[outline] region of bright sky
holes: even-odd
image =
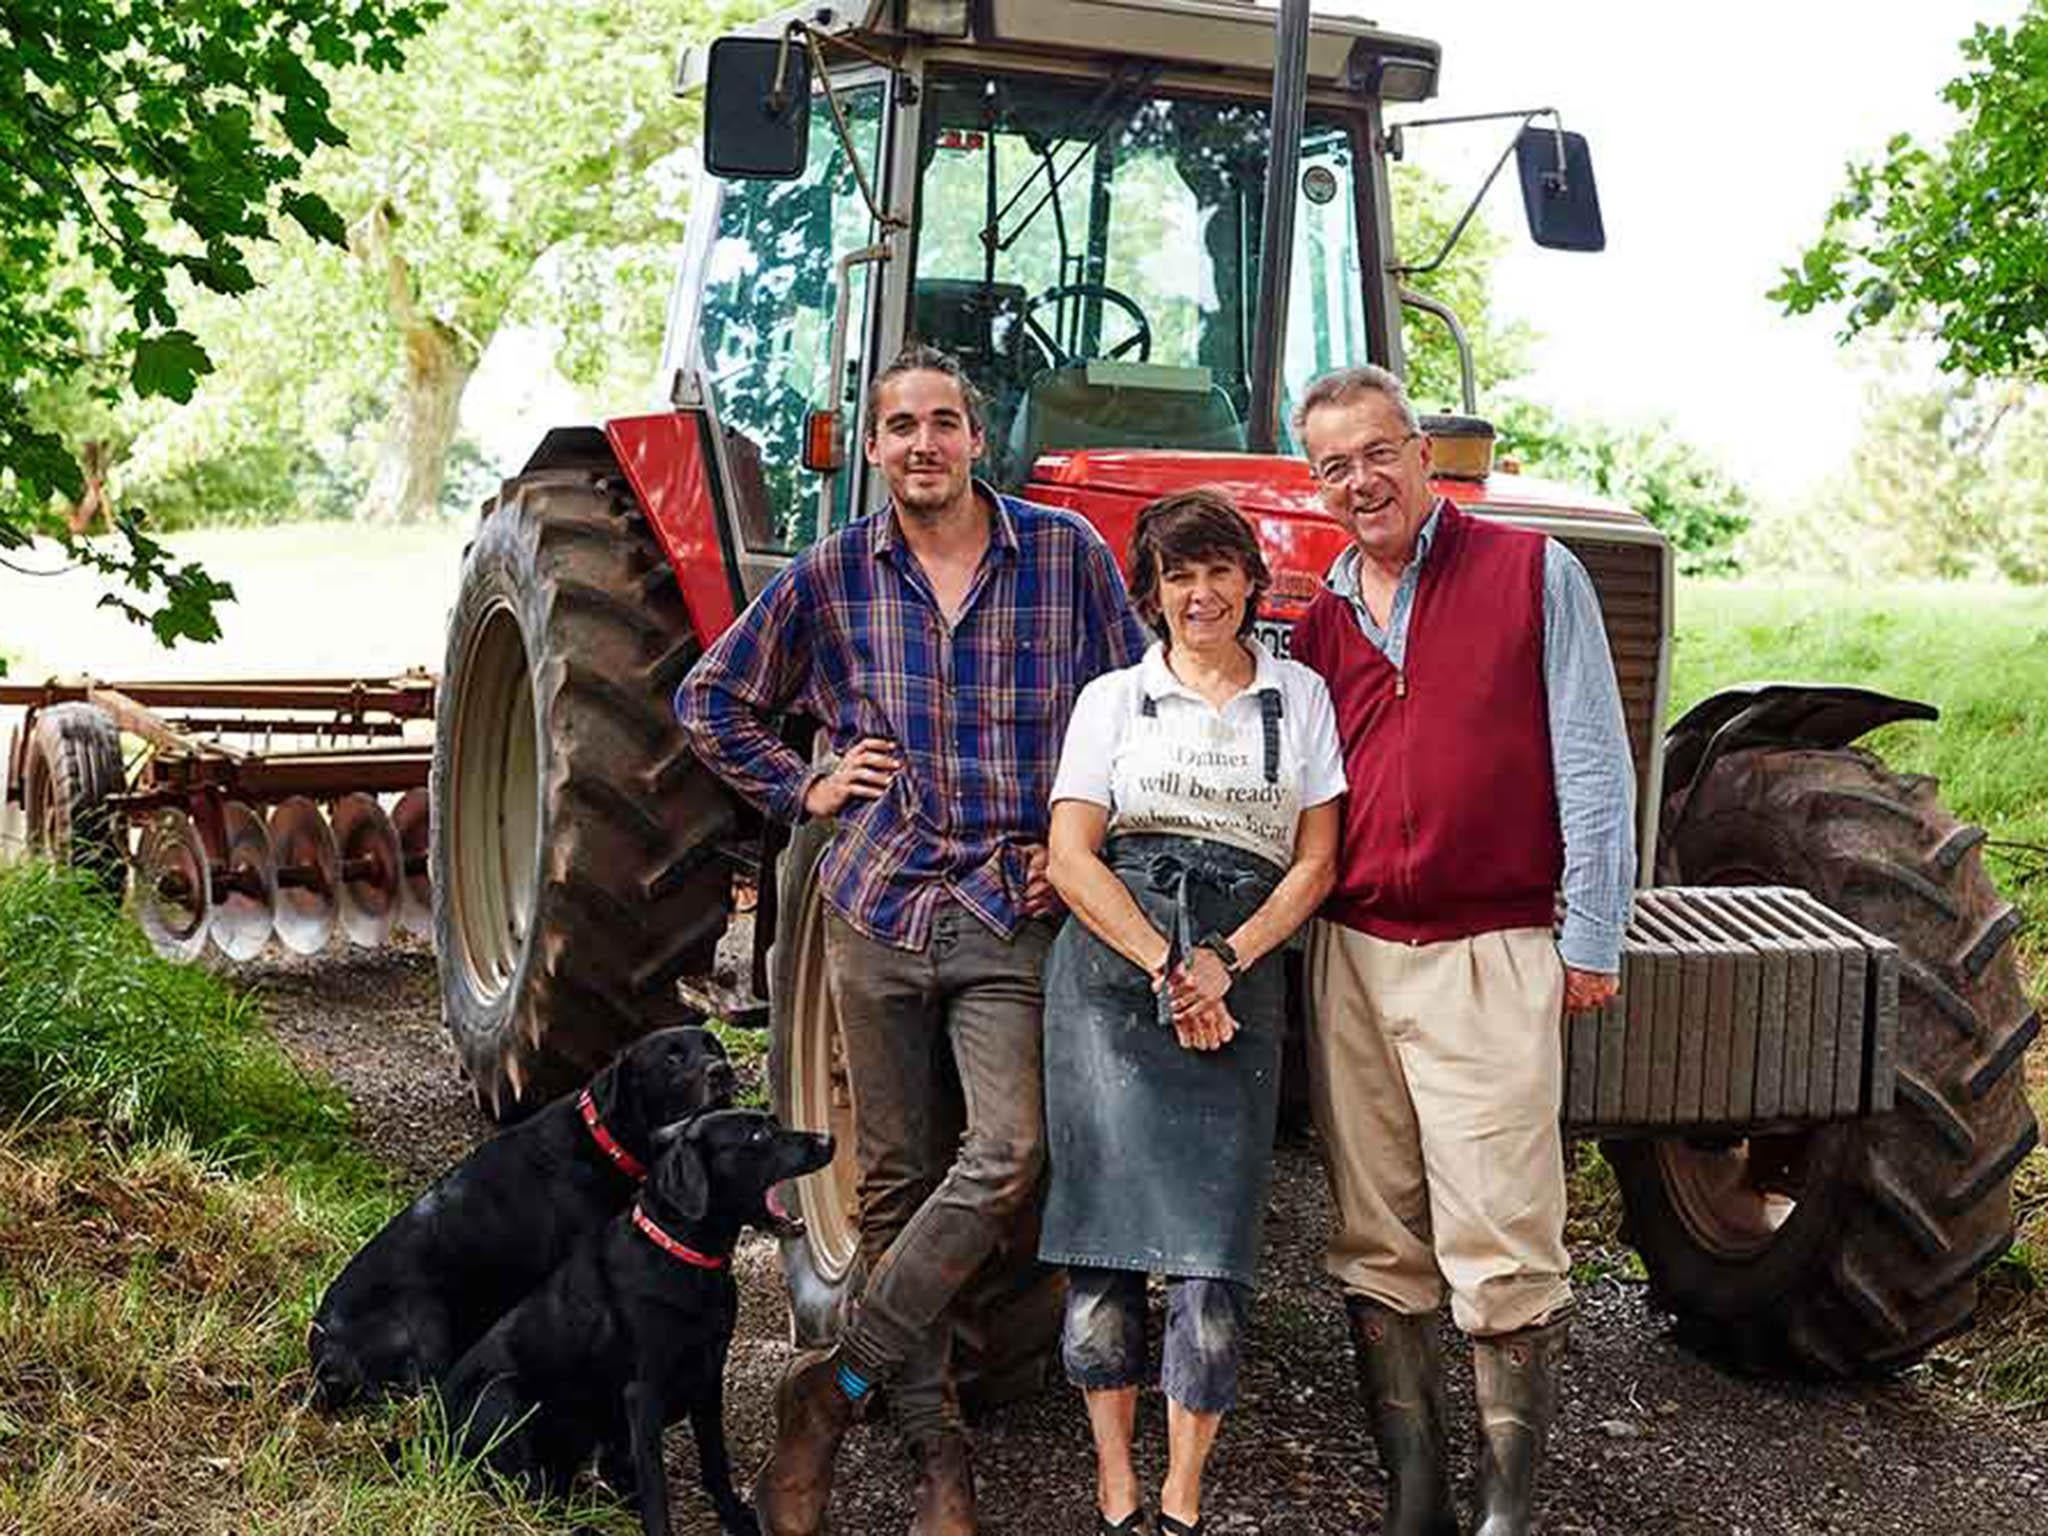
[[[1977,21],[2011,21],[2023,0],[1723,0],[1715,5],[1653,0],[1376,0],[1355,6],[1320,0],[1317,9],[1358,9],[1391,29],[1433,37],[1444,46],[1440,98],[1393,119],[1552,105],[1590,142],[1609,248],[1598,256],[1541,251],[1529,243],[1510,167],[1485,204],[1496,228],[1511,237],[1499,274],[1500,305],[1545,333],[1528,392],[1557,406],[1627,419],[1667,415],[1766,496],[1790,495],[1839,464],[1855,444],[1866,381],[1836,347],[1833,317],[1785,318],[1763,295],[1818,231],[1850,159],[1874,156],[1894,131],[1941,134],[1950,117],[1937,92],[1961,70],[1956,44]],[[1514,127],[1507,123],[1425,130],[1410,137],[1410,156],[1470,195]]]

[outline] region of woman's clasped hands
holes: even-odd
[[[1210,1051],[1229,1043],[1239,1028],[1225,1001],[1233,978],[1220,957],[1210,948],[1196,947],[1174,969],[1154,975],[1154,990],[1166,989],[1171,1002],[1173,1026],[1180,1044],[1187,1049]]]

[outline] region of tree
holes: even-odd
[[[2048,471],[2048,391],[2009,380],[1943,380],[1932,385],[1905,382],[1898,357],[1887,354],[1871,384],[1859,443],[1845,466],[1796,506],[1782,509],[1744,542],[1747,550],[1772,565],[1852,579],[2000,578],[2021,583],[2048,583],[2048,512],[2039,493]]]
[[[1698,448],[1680,437],[1668,422],[1622,427],[1600,421],[1573,421],[1532,402],[1508,398],[1494,414],[1501,434],[1497,452],[1524,470],[1582,484],[1628,505],[1665,533],[1677,554],[1679,570],[1686,575],[1732,574],[1739,566],[1731,546],[1749,525],[1749,494]]]
[[[2048,377],[2048,138],[2040,128],[2048,114],[2048,0],[2035,0],[2013,27],[1979,25],[1960,47],[1969,67],[1943,90],[1961,120],[1945,144],[1929,147],[1904,134],[1892,138],[1880,162],[1851,165],[1846,189],[1830,209],[1824,233],[1769,295],[1795,315],[1826,305],[1846,304],[1841,340],[1884,326],[1928,334],[1937,342],[1942,369],[1969,377]]]
[[[9,0],[0,11],[0,249],[0,475],[0,550],[18,549],[43,532],[129,589],[102,599],[149,623],[162,640],[216,636],[212,607],[232,594],[195,565],[178,566],[130,513],[114,517],[124,542],[119,551],[84,543],[66,526],[57,506],[87,504],[88,474],[48,416],[86,414],[124,396],[186,400],[213,362],[197,334],[179,324],[179,308],[195,290],[237,296],[253,287],[248,255],[286,219],[317,239],[340,242],[345,232],[330,205],[300,184],[311,153],[344,140],[314,65],[393,69],[403,41],[417,34],[437,0],[359,0],[345,8],[310,0],[274,0],[260,8],[234,0],[184,0],[176,7],[111,0]],[[95,337],[94,314],[108,291],[119,298],[118,321]],[[153,607],[133,600],[161,590]]]
[[[557,360],[579,382],[602,377],[623,351],[652,363],[687,199],[683,150],[695,137],[697,106],[672,100],[668,89],[677,48],[689,37],[720,29],[730,8],[680,0],[624,7],[601,0],[534,6],[527,0],[469,0],[451,7],[414,50],[404,81],[369,80],[350,90],[339,111],[351,145],[322,157],[315,181],[345,220],[360,304],[350,313],[371,316],[369,333],[350,340],[374,346],[391,394],[362,512],[370,520],[416,520],[436,512],[463,391],[491,339],[510,321],[554,324],[565,338]],[[312,276],[331,281],[331,261]]]

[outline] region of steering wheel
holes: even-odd
[[[1054,285],[1029,300],[1018,314],[1018,322],[1024,332],[1048,360],[1048,368],[1063,368],[1080,360],[1070,348],[1038,322],[1034,313],[1051,305],[1063,305],[1067,300],[1099,299],[1124,312],[1134,324],[1136,331],[1103,354],[1105,360],[1118,360],[1135,351],[1135,362],[1149,361],[1153,333],[1145,315],[1136,302],[1121,291],[1101,283],[1075,282]]]

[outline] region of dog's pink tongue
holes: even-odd
[[[786,1221],[792,1218],[782,1198],[780,1185],[771,1185],[767,1192],[764,1203],[770,1215],[779,1220]]]

